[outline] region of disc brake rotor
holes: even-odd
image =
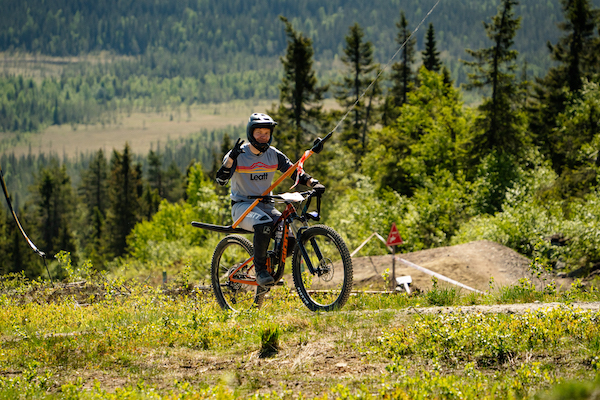
[[[320,279],[326,282],[328,282],[332,280],[334,275],[334,269],[332,261],[328,258],[324,258],[320,261],[318,271],[318,275]]]

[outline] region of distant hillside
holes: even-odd
[[[143,0],[84,2],[73,0],[4,0],[0,19],[0,51],[17,50],[58,56],[75,55],[104,50],[126,55],[148,54],[158,47],[173,54],[185,53],[204,63],[221,63],[234,59],[237,70],[257,69],[261,62],[255,57],[264,57],[274,63],[286,48],[286,37],[278,16],[283,14],[299,29],[314,40],[316,61],[330,62],[340,53],[350,25],[357,21],[363,28],[367,39],[372,41],[379,61],[385,63],[398,47],[395,41],[400,11],[404,10],[413,29],[438,0],[375,0],[367,2],[359,0],[248,0]],[[434,23],[439,49],[456,80],[462,81],[463,73],[457,59],[465,56],[464,48],[477,49],[488,45],[482,22],[495,14],[498,1],[486,0],[441,0],[426,22]],[[559,0],[525,0],[516,8],[523,25],[517,34],[515,48],[528,63],[531,73],[538,75],[545,71],[549,63],[546,41],[555,42],[560,34],[555,24],[563,18]],[[417,34],[418,48],[422,49],[422,43],[426,28],[424,24]],[[600,0],[593,0],[596,6],[600,6]]]

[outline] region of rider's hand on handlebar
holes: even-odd
[[[245,151],[241,149],[241,147],[244,142],[245,141],[240,138],[239,137],[233,148],[229,154],[229,158],[233,160],[236,160],[241,153],[245,153]]]
[[[324,185],[320,183],[316,183],[312,188],[318,194],[322,194],[324,193],[326,189]]]

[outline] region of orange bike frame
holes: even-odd
[[[245,261],[240,265],[230,274],[229,279],[232,282],[240,283],[249,285],[258,286],[256,280],[234,278],[234,275],[240,270],[251,263],[254,259],[253,255]],[[288,239],[288,235],[289,229],[288,225],[284,223],[284,229],[282,235],[282,243],[281,256],[280,263],[285,264],[287,252]],[[286,208],[280,217],[278,221],[285,220],[291,214],[296,211],[293,205],[288,204]],[[274,266],[270,264],[270,259],[268,256],[267,261],[267,268],[271,270]],[[252,268],[253,266],[249,267]]]

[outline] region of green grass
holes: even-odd
[[[600,364],[600,312],[577,308],[580,302],[599,301],[599,291],[593,287],[586,289],[577,284],[565,292],[538,292],[533,286],[521,284],[516,288],[504,288],[476,296],[434,286],[431,291],[411,296],[404,294],[354,294],[340,313],[310,313],[287,287],[272,290],[262,309],[236,314],[220,311],[211,294],[182,287],[157,288],[131,282],[116,281],[79,287],[86,294],[81,296],[63,286],[15,278],[4,282],[0,294],[0,399],[109,399],[284,398],[390,398],[413,399],[429,398],[500,399],[523,398],[564,398],[564,393],[590,393],[599,387],[595,382]],[[469,311],[441,312],[430,304],[442,304],[445,310],[475,304],[493,306],[502,303],[511,291],[510,301],[518,303],[535,298],[545,302],[562,302],[563,306],[516,313]],[[90,289],[99,292],[90,298]]]

